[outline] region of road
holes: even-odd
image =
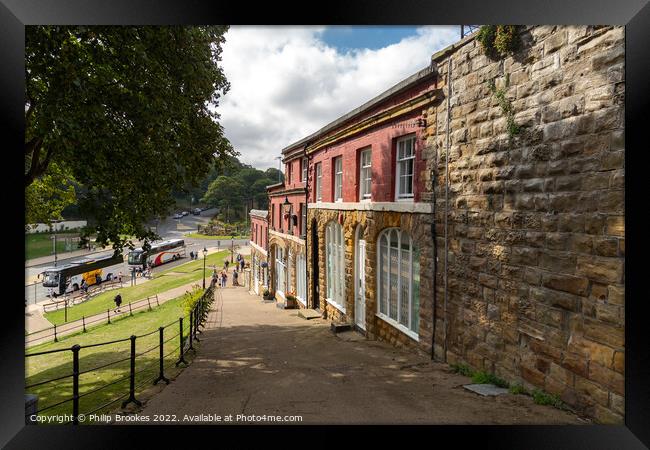
[[[170,216],[157,223],[152,223],[148,225],[154,227],[159,235],[164,239],[184,238],[186,245],[186,257],[152,269],[153,273],[166,270],[189,261],[189,251],[198,252],[205,248],[231,249],[231,240],[221,241],[210,239],[202,239],[186,238],[185,234],[196,231],[199,225],[207,224],[212,217],[216,213],[216,209],[204,210],[200,216],[195,216],[191,214],[180,219],[174,219]],[[39,283],[25,284],[25,297],[29,304],[39,303],[51,300],[47,295],[47,289]],[[25,273],[26,280],[32,279],[49,267],[53,267],[53,263],[45,263],[26,268]],[[124,263],[108,267],[103,269],[103,274],[111,273],[116,274],[121,271],[125,276],[129,276],[130,268],[125,261]],[[72,258],[58,259],[57,266],[82,257],[111,255],[113,250],[108,249]],[[236,247],[246,245],[248,240],[233,240],[232,245]]]

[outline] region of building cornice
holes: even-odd
[[[307,207],[308,211],[312,209],[338,210],[345,211],[377,211],[396,212],[409,213],[430,214],[434,211],[431,203],[417,202],[318,202],[316,203],[309,203]]]
[[[316,141],[311,145],[307,147],[307,154],[311,154],[321,149],[326,146],[334,144],[339,141],[353,136],[362,132],[366,131],[370,128],[387,123],[401,116],[417,110],[422,109],[440,96],[441,89],[433,89],[407,101],[376,114],[361,121],[348,126],[333,134],[322,138]]]
[[[280,232],[273,230],[269,230],[269,234],[286,240],[290,240],[304,246],[305,244],[305,240],[301,239],[298,237],[288,234]]]
[[[290,189],[283,190],[278,192],[268,193],[269,197],[275,197],[293,194],[303,194],[303,196],[306,192],[306,188],[292,188]]]
[[[263,254],[264,256],[268,256],[267,251],[255,243],[251,241],[250,242],[251,247],[258,251],[258,252]]]

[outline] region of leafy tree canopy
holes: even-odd
[[[26,30],[25,155],[26,221],[48,222],[59,214],[62,207],[75,201],[69,195],[72,182],[84,187],[76,192],[79,212],[93,224],[85,233],[95,232],[100,245],[112,242],[116,252],[129,243],[120,238],[121,233],[149,239],[158,237],[143,225],[154,216],[166,214],[173,203],[172,192],[185,190],[203,180],[211,169],[217,172],[237,154],[224,136],[216,110],[220,97],[228,91],[229,85],[219,64],[226,26],[138,26],[27,26]],[[50,198],[50,193],[57,189],[63,191]]]

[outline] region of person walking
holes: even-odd
[[[226,259],[224,262],[224,269],[227,273],[228,271],[229,261]]]
[[[226,287],[227,283],[227,273],[224,271],[222,271],[221,276],[221,280],[222,282],[221,287],[224,288]]]
[[[239,270],[243,272],[245,265],[245,261],[243,257],[242,257],[240,261],[240,267],[242,268]]]
[[[239,286],[238,279],[238,273],[237,268],[235,268],[233,274],[233,286]]]
[[[116,306],[115,312],[120,312],[120,309],[119,309],[122,302],[122,298],[120,293],[119,293],[115,296],[114,301],[114,302]]]
[[[190,251],[190,259],[193,260],[194,260],[194,252],[192,251]]]

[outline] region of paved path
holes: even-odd
[[[38,333],[29,336],[29,342],[26,342],[26,348],[40,344],[44,342],[51,342],[54,337],[50,337],[52,324],[37,310],[32,310],[31,314],[26,312],[26,330],[29,334],[35,331],[43,330],[42,333]],[[158,303],[161,304],[178,297],[182,295],[187,291],[191,290],[194,285],[201,284],[202,280],[198,280],[158,294]],[[81,321],[77,320],[63,325],[57,326],[57,336],[61,337],[81,330]],[[96,315],[85,318],[86,323],[91,323],[96,320],[99,321],[93,325],[101,324],[101,319],[106,319],[106,313],[101,313]],[[122,304],[121,313],[115,313],[111,308],[111,319],[124,314],[128,314],[128,304]],[[156,307],[155,299],[153,300],[152,307]]]
[[[298,317],[296,310],[280,310],[272,303],[263,303],[259,297],[249,295],[244,287],[217,289],[214,305],[193,362],[168,386],[145,402],[142,414],[175,414],[179,421],[186,415],[195,416],[211,414],[222,416],[233,415],[233,423],[276,423],[250,419],[250,415],[300,415],[304,424],[414,423],[423,424],[569,424],[584,423],[574,415],[551,407],[535,405],[530,397],[508,394],[497,397],[482,397],[460,387],[470,382],[469,378],[451,373],[447,365],[431,362],[429,358],[416,355],[377,341],[369,341],[353,331],[336,336],[330,332],[328,323],[321,319],[304,320]],[[246,415],[248,419],[237,420],[237,414]],[[206,423],[198,417],[191,422]]]

